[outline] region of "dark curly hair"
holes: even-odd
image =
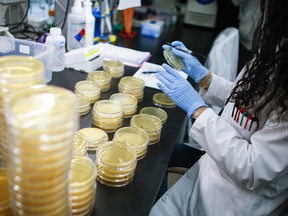
[[[228,99],[234,101],[237,107],[245,107],[248,109],[253,109],[256,118],[258,129],[259,127],[259,121],[264,122],[268,119],[269,115],[272,111],[276,111],[279,122],[281,117],[287,111],[288,91],[288,9],[288,0],[261,0],[261,6],[262,14],[253,38],[253,47],[252,49],[253,57],[246,65],[246,69],[241,79],[237,83]]]

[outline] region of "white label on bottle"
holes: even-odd
[[[28,54],[29,56],[30,52],[30,47],[25,45],[19,45],[19,52],[24,54]]]

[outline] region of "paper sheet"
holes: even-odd
[[[110,59],[114,59],[123,62],[123,64],[128,65],[134,67],[140,67],[144,62],[148,60],[151,56],[150,52],[145,52],[123,47],[121,47],[107,43],[98,43],[97,46],[100,50],[100,52],[103,57],[103,58]]]
[[[143,79],[145,83],[145,86],[148,87],[156,89],[160,89],[159,88],[157,85],[157,83],[160,81],[156,78],[155,73],[145,74],[141,73],[145,71],[147,72],[148,70],[149,72],[156,71],[157,68],[161,68],[162,66],[160,65],[148,62],[144,62],[143,64],[137,71],[133,76],[139,78]],[[188,75],[181,71],[179,71],[180,75],[186,79],[187,79]]]
[[[141,5],[141,0],[119,0],[119,4],[117,9],[120,10],[122,10],[133,7],[140,7]]]

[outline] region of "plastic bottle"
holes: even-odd
[[[94,38],[95,22],[95,18],[92,13],[92,4],[90,0],[85,0],[84,5],[85,24],[85,47],[90,46],[92,46],[94,43]]]
[[[70,51],[70,50],[80,48],[84,46],[85,42],[84,38],[85,32],[85,17],[83,11],[81,0],[75,0],[74,3],[73,7],[71,9],[71,13],[68,14],[67,21],[67,30],[68,28],[67,37],[67,50]]]
[[[48,12],[47,28],[49,29],[54,26],[55,16],[54,18],[55,14],[55,7],[53,3],[52,5],[50,5]]]
[[[46,44],[51,45],[54,47],[53,60],[52,71],[55,72],[63,71],[65,67],[65,44],[66,40],[64,36],[61,33],[61,28],[56,27],[52,27],[51,29],[50,27],[50,34],[46,39]]]

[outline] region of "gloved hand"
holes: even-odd
[[[209,72],[207,68],[206,68],[199,62],[197,58],[190,54],[178,50],[174,48],[172,48],[172,52],[176,55],[183,59],[183,60],[185,67],[183,70],[189,76],[197,83],[199,83],[208,73]],[[182,42],[178,41],[174,41],[170,44],[174,47],[176,47],[178,46],[184,49],[188,50]],[[162,47],[164,50],[168,48],[171,48],[171,46],[167,45],[163,45]]]
[[[207,106],[198,93],[190,84],[187,80],[182,77],[179,73],[166,64],[161,65],[163,66],[164,70],[162,69],[157,69],[156,77],[161,82],[157,83],[157,84],[159,88],[173,100],[175,104],[179,106],[182,109],[187,112],[189,118],[193,115],[196,110],[201,107],[207,107]]]

